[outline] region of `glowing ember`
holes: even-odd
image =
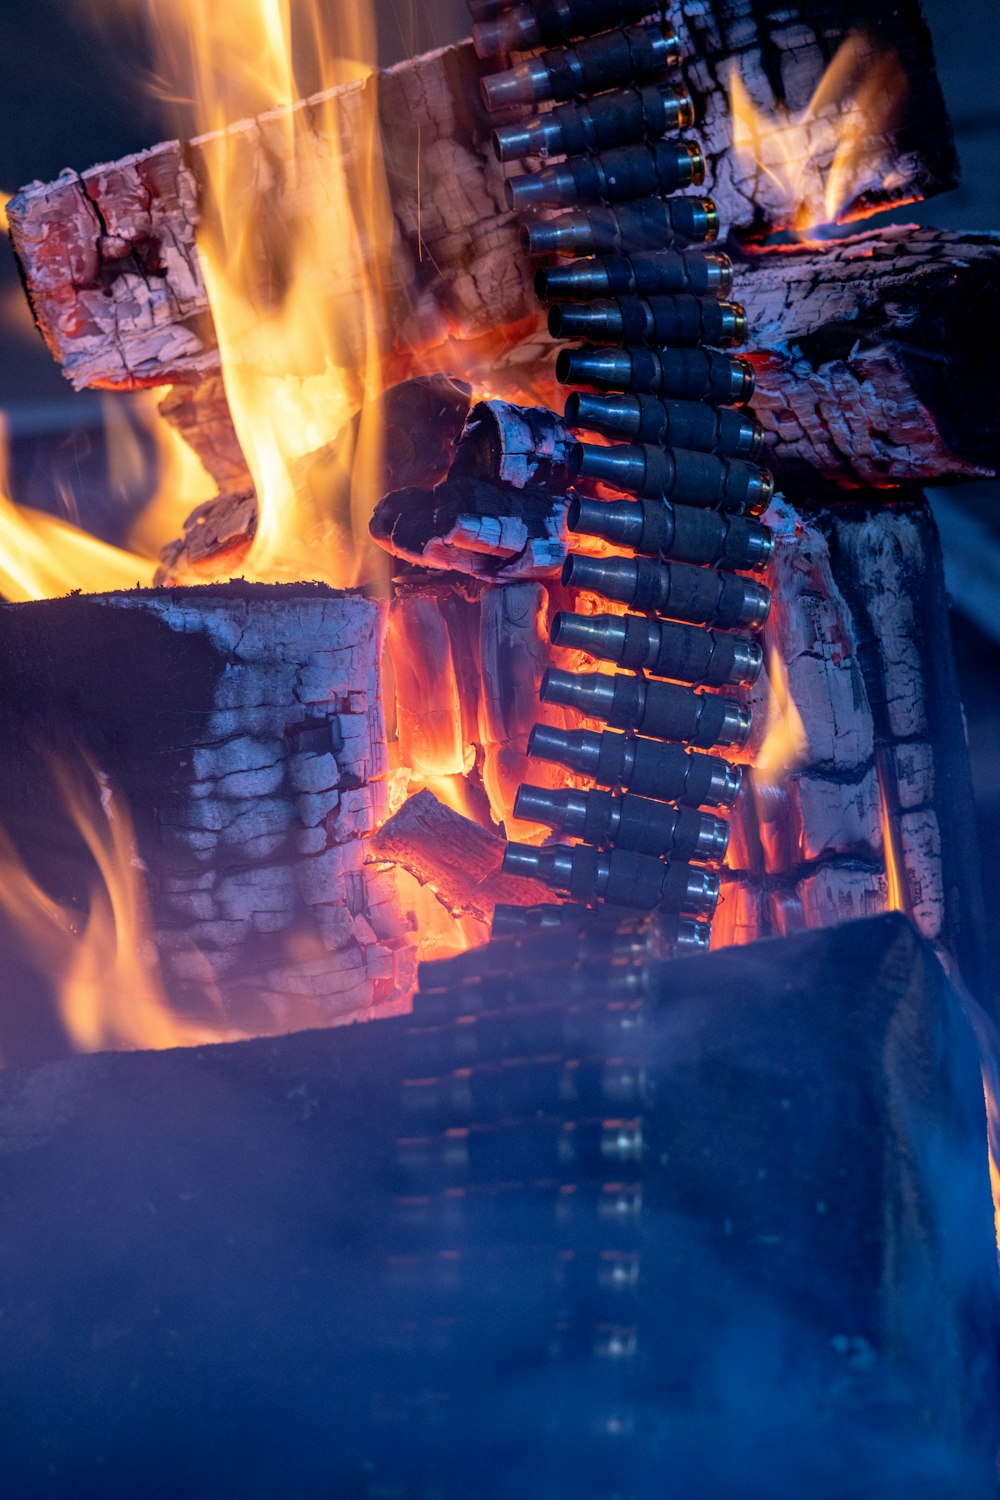
[[[97,768],[84,760],[85,780],[70,771],[65,763],[52,761],[51,769],[68,814],[97,867],[85,916],[54,901],[28,871],[8,836],[0,829],[0,908],[16,927],[17,938],[52,985],[66,1032],[76,1048],[82,1051],[128,1048],[162,1048],[231,1039],[237,1034],[223,1025],[199,1024],[173,1015],[163,993],[149,925],[145,884],[128,812]]]
[[[903,182],[902,172],[890,165],[896,156],[892,135],[906,90],[905,74],[897,56],[891,52],[873,56],[871,41],[856,31],[841,45],[805,109],[794,116],[778,105],[768,117],[750,98],[734,64],[729,77],[734,149],[757,174],[755,196],[779,225],[804,237],[810,229],[847,221],[864,213],[863,200],[867,193],[882,198]]]

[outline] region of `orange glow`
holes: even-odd
[[[0,190],[0,228],[4,233],[8,233],[7,206],[14,194]]]
[[[779,652],[772,646],[768,661],[768,679],[770,690],[764,739],[754,761],[752,774],[755,790],[780,787],[790,772],[805,761],[808,744],[804,723],[791,693],[787,667]]]
[[[174,428],[160,416],[158,409],[159,396],[151,392],[137,392],[128,396],[129,410],[152,439],[157,455],[157,487],[152,499],[148,501],[129,533],[128,544],[145,557],[156,557],[166,541],[182,533],[185,521],[195,507],[215,497],[217,487],[192,449]],[[121,463],[119,445],[109,421],[112,411],[118,412],[118,402],[108,397],[105,407],[105,426],[112,462]]]
[[[100,541],[59,518],[25,507],[16,506],[10,498],[6,474],[6,431],[0,419],[0,597],[16,602],[66,595],[72,591],[103,592],[152,584],[155,562]]]
[[[994,1212],[995,1233],[998,1248],[1000,1252],[1000,1164],[1000,1110],[995,1092],[990,1083],[994,1068],[988,1065],[984,1057],[982,1068],[988,1127],[989,1166]],[[987,1044],[980,1036],[981,1049]]]
[[[0,829],[0,909],[16,924],[18,937],[56,992],[60,1016],[70,1040],[79,1051],[138,1048],[163,1048],[229,1039],[236,1035],[228,1028],[195,1023],[172,1014],[163,994],[149,922],[143,873],[128,812],[97,767],[86,761],[84,775],[71,772],[64,763],[51,762],[54,779],[71,819],[97,867],[85,916],[53,900],[25,867],[8,836]]]
[[[885,791],[885,781],[880,767],[877,766],[881,813],[881,826],[883,845],[883,854],[887,884],[887,910],[892,911],[907,912],[907,905],[902,868],[896,846],[895,832]]]
[[[378,308],[393,233],[374,103],[375,36],[371,16],[362,5],[340,7],[335,37],[316,3],[285,0],[155,0],[162,68],[176,97],[192,100],[207,179],[209,209],[198,233],[199,252],[216,329],[228,406],[257,491],[260,521],[240,571],[257,580],[318,579],[340,588],[370,579],[379,567],[366,527],[377,495],[381,440],[378,399],[381,387]],[[302,470],[302,460],[337,440],[337,447],[319,478]],[[297,69],[303,62],[325,90],[302,105]],[[296,38],[295,61],[292,52],[293,8]],[[360,408],[360,423],[348,428]]]
[[[896,54],[890,51],[872,57],[872,41],[859,31],[847,37],[825,72],[805,109],[794,116],[778,105],[769,117],[752,102],[734,63],[729,80],[734,149],[756,176],[754,195],[779,226],[805,237],[810,229],[863,216],[865,194],[883,197],[903,183],[892,163],[894,154],[892,137],[906,89],[905,73]]]

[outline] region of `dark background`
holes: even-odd
[[[48,180],[66,166],[79,169],[147,146],[173,132],[151,90],[151,57],[140,0],[39,0],[16,8],[7,0],[0,51],[0,188],[10,191],[33,179]],[[13,436],[13,482],[17,499],[54,509],[78,507],[81,518],[114,539],[124,528],[126,513],[105,482],[100,400],[92,394],[73,395],[31,324],[12,257],[0,242],[0,404]],[[954,604],[951,625],[966,707],[987,894],[994,934],[1000,932],[1000,761],[1000,484],[973,484],[932,496],[944,543],[947,573]],[[892,217],[960,229],[1000,229],[1000,33],[997,0],[924,0],[963,168],[963,185],[956,191]],[[376,0],[382,64],[457,40],[469,30],[464,0]]]

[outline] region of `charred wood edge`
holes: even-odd
[[[869,232],[817,248],[786,248],[750,254],[735,265],[735,294],[745,306],[752,333],[756,388],[750,409],[765,428],[766,453],[780,481],[815,490],[817,480],[847,486],[939,481],[993,475],[1000,466],[1000,427],[995,398],[1000,369],[1000,236],[901,226]]]
[[[169,141],[136,156],[23,189],[8,207],[11,235],[37,321],[51,349],[74,384],[124,388],[202,378],[218,371],[215,337],[194,241],[199,211],[201,158],[211,136],[183,145]],[[484,69],[467,43],[398,65],[377,76],[378,103],[394,217],[387,347],[427,344],[456,326],[471,335],[537,317],[527,266],[518,254],[516,222],[503,206],[503,178],[488,141],[494,124],[481,105],[478,83]],[[926,27],[917,0],[852,0],[818,19],[809,0],[764,4],[751,25],[741,0],[691,1],[666,8],[678,32],[702,141],[712,168],[708,184],[724,221],[734,230],[760,236],[777,226],[761,209],[762,182],[752,173],[743,178],[733,155],[725,64],[735,62],[758,104],[804,110],[829,60],[851,30],[864,27],[878,46],[895,48],[911,86],[905,118],[890,147],[899,182],[890,195],[866,195],[867,206],[939,192],[955,182],[955,157]],[[352,86],[336,92],[346,116],[372,109],[372,86]],[[297,107],[303,128],[311,128],[320,96]],[[235,128],[251,156],[256,148],[245,126]],[[829,166],[832,146],[817,161],[821,177]]]
[[[488,923],[497,904],[534,905],[546,901],[546,894],[533,882],[519,880],[503,875],[500,868],[505,844],[503,838],[442,804],[427,788],[416,792],[380,827],[368,842],[369,857],[399,865],[421,883],[429,885],[437,899],[453,914],[469,913]]]
[[[6,745],[0,782],[0,819],[29,856],[61,880],[69,824],[24,726],[33,726],[48,745],[86,748],[130,807],[148,879],[151,919],[168,994],[183,1009],[204,1004],[206,981],[217,985],[233,1026],[281,1030],[283,1016],[311,1025],[362,1013],[406,990],[413,964],[411,943],[397,912],[391,881],[364,866],[364,841],[384,813],[387,768],[379,673],[384,610],[360,594],[309,585],[268,586],[237,583],[202,589],[154,590],[4,605],[0,734]],[[153,681],[167,698],[162,711],[135,712]],[[311,944],[306,960],[284,949],[285,938],[298,935]]]
[[[980,1002],[993,1009],[993,976],[986,939],[986,917],[975,805],[964,728],[964,717],[952,650],[942,556],[937,528],[926,501],[918,500],[907,506],[907,518],[917,527],[922,543],[922,566],[914,577],[915,617],[920,626],[919,652],[924,679],[924,703],[934,767],[933,805],[939,821],[944,885],[944,946],[955,955],[964,983]],[[877,600],[858,589],[849,536],[856,518],[841,510],[832,514],[830,536],[832,575],[851,606],[858,637],[858,655],[874,716],[877,747],[900,742],[891,735],[880,650]],[[889,816],[896,824],[900,809],[890,805]],[[905,889],[906,869],[899,871]]]
[[[234,568],[257,527],[257,502],[229,416],[220,378],[195,387],[176,386],[159,408],[196,450],[213,477],[226,479],[225,492],[198,507],[186,518],[183,534],[163,547],[157,583],[183,582],[217,568],[230,551]],[[382,487],[434,485],[451,463],[470,405],[470,389],[462,382],[443,375],[431,375],[395,384],[384,391],[379,404],[382,445]],[[307,456],[295,465],[303,483],[307,485],[309,468],[336,453],[345,434],[341,434],[317,454]],[[329,511],[335,510],[329,470],[324,470],[322,481]],[[199,392],[206,391],[208,422],[198,429]],[[359,416],[349,424],[348,438],[352,452]],[[345,474],[343,504],[347,503]]]
[[[793,830],[778,828],[778,845],[765,846],[767,831],[752,795],[741,797],[734,819],[735,858],[725,874],[730,919],[745,939],[784,931],[784,910],[804,918],[802,882],[829,876],[831,885],[819,903],[835,911],[839,903],[869,905],[886,886],[886,854],[868,808],[844,822],[845,833],[853,821],[865,844],[839,849],[823,845],[823,804],[803,802],[800,788],[809,781],[860,788],[878,772],[877,794],[885,800],[904,898],[912,910],[911,866],[942,886],[930,913],[933,940],[955,960],[966,985],[981,999],[991,979],[983,942],[983,901],[977,853],[974,807],[959,698],[947,629],[947,603],[936,531],[925,500],[914,496],[890,505],[870,494],[861,502],[797,511],[808,528],[800,563],[788,553],[793,573],[801,570],[801,595],[783,600],[787,620],[778,623],[775,644],[798,642],[801,663],[808,663],[821,645],[820,660],[828,663],[812,696],[803,703],[809,731],[815,731],[815,691],[824,703],[823,681],[830,682],[826,734],[844,748],[844,761],[812,760],[793,774],[778,817],[803,819],[800,833],[819,847],[816,855],[788,860],[782,851]],[[836,701],[845,688],[832,679],[841,634],[861,677],[852,707]],[[940,851],[910,844],[905,822],[926,813],[940,835]],[[901,777],[908,769],[896,759],[911,748],[916,757],[908,798],[901,800]],[[913,661],[896,660],[894,643],[902,631]],[[825,636],[830,623],[846,609],[835,635]],[[860,740],[861,757],[851,759],[850,741]],[[816,625],[809,626],[810,600],[816,606]],[[872,523],[878,526],[878,549],[873,552]],[[795,662],[787,658],[795,697]]]

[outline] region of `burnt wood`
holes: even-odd
[[[187,143],[167,142],[138,155],[26,188],[7,206],[12,238],[39,327],[74,385],[123,388],[201,378],[218,372],[216,341],[194,238],[203,209],[204,158],[213,136]],[[381,129],[392,218],[386,259],[385,344],[395,350],[439,344],[446,332],[460,341],[493,336],[501,325],[538,324],[528,264],[519,251],[516,220],[504,207],[504,174],[490,147],[491,120],[480,100],[479,80],[486,69],[466,43],[396,66],[365,86],[349,86],[334,96],[346,138],[362,140],[374,114]],[[833,6],[809,0],[696,0],[666,7],[679,38],[683,71],[696,105],[695,133],[706,149],[708,184],[726,228],[759,237],[794,220],[799,204],[779,208],[759,173],[735,160],[728,100],[728,70],[734,65],[753,99],[768,112],[778,103],[795,115],[805,110],[831,58],[846,37],[860,28],[878,53],[892,49],[909,84],[905,110],[884,141],[894,186],[881,189],[879,173],[863,175],[849,213],[944,190],[957,180],[954,150],[934,66],[928,31],[917,0],[847,0]],[[309,213],[309,187],[281,170],[287,135],[266,120],[229,132],[246,159],[249,220],[284,222]],[[832,100],[808,140],[820,193],[835,153],[831,122],[843,107]],[[295,108],[296,129],[321,130],[321,96]],[[344,284],[343,267],[331,262],[331,292],[349,312],[355,290]]]
[[[410,986],[413,962],[389,879],[365,867],[364,841],[385,814],[387,760],[379,674],[385,608],[361,596],[314,585],[265,586],[236,583],[220,587],[80,596],[0,607],[0,824],[45,890],[85,912],[95,871],[53,776],[53,762],[75,774],[88,756],[130,812],[148,889],[151,924],[167,997],[183,1013],[220,1018],[231,1032],[274,1031],[353,1018]],[[4,931],[6,959],[22,952],[17,932]],[[18,1056],[15,1038],[0,1041],[7,1058]]]

